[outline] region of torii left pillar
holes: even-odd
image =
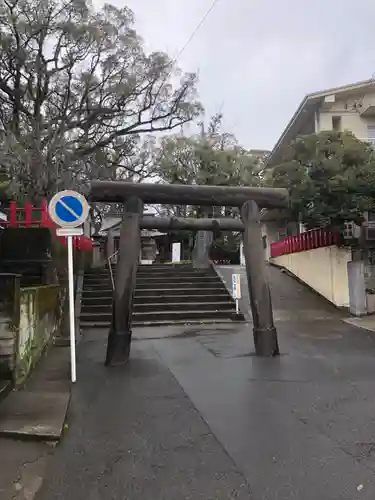
[[[276,329],[274,324],[271,297],[267,277],[261,228],[259,207],[255,201],[251,200],[244,204],[241,211],[241,214],[245,229],[243,238],[244,246],[244,254],[246,266],[250,303],[252,314],[255,351],[258,356],[263,356],[267,357],[279,355],[279,349]]]
[[[105,365],[114,365],[126,363],[129,359],[132,333],[132,321],[133,301],[140,250],[140,222],[143,211],[143,204],[142,200],[136,197],[131,197],[124,204],[124,214],[120,232],[119,253],[117,262],[115,288],[113,298],[112,321],[111,327],[109,332]]]

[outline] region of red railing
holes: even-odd
[[[16,201],[11,201],[9,204],[9,209],[6,211],[8,215],[8,220],[0,222],[2,225],[10,227],[48,227],[48,221],[49,221],[47,200],[43,200],[40,207],[34,207],[28,200],[23,207],[17,207]]]
[[[282,255],[294,253],[339,244],[340,240],[340,236],[339,233],[328,230],[329,229],[316,229],[305,232],[295,236],[287,237],[277,242],[272,243],[270,249],[271,257],[277,257]]]
[[[16,201],[11,201],[9,204],[9,209],[6,210],[8,217],[7,221],[0,220],[1,225],[5,227],[24,227],[28,228],[33,227],[45,227],[50,229],[61,244],[66,244],[66,237],[61,237],[56,235],[56,225],[50,218],[48,212],[48,205],[47,200],[42,200],[40,207],[35,207],[29,202],[25,203],[24,207],[17,207]],[[92,250],[92,240],[84,235],[79,237],[73,237],[73,245],[77,250],[88,251]]]

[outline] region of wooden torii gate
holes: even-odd
[[[124,203],[124,214],[120,232],[119,254],[116,275],[116,281],[113,304],[112,324],[109,332],[105,365],[127,362],[130,354],[133,300],[140,247],[140,227],[169,230],[182,229],[243,231],[244,252],[253,324],[255,351],[258,356],[275,356],[279,354],[277,332],[274,324],[270,292],[267,280],[260,221],[260,208],[284,208],[288,206],[289,199],[287,189],[268,188],[150,184],[138,184],[122,181],[92,181],[89,200],[96,202]],[[142,217],[144,203],[205,206],[222,206],[239,207],[241,211],[241,221],[230,219],[191,219]]]

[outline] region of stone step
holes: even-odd
[[[212,268],[198,269],[191,266],[173,266],[169,265],[163,266],[150,265],[150,266],[144,265],[146,266],[139,266],[137,272],[141,274],[144,273],[163,273],[161,274],[170,273],[174,273],[197,272],[212,272]],[[93,269],[85,271],[85,276],[101,276],[109,273],[109,267],[95,270]],[[112,267],[112,271],[116,271],[116,267],[114,264]]]
[[[165,265],[153,265],[151,266],[140,266],[137,273],[132,320],[133,327],[157,325],[161,326],[179,324],[230,322],[234,320],[244,321],[243,314],[237,315],[234,302],[221,279],[212,268],[203,270],[196,270],[190,265],[175,266]],[[112,317],[112,306],[113,296],[112,283],[109,270],[85,273],[80,322],[82,328],[109,328]]]
[[[183,302],[175,302],[171,303],[155,302],[151,302],[144,303],[134,303],[134,314],[146,312],[146,313],[153,312],[183,311],[187,307],[187,303]],[[188,308],[190,309],[204,311],[219,311],[235,310],[235,303],[229,300],[225,301],[215,302],[214,303],[210,297],[205,297],[207,301],[202,300],[199,302],[188,302]],[[112,304],[106,305],[101,304],[95,305],[89,305],[85,304],[82,308],[82,314],[98,314],[110,312],[112,309]]]
[[[136,282],[136,294],[140,290],[149,289],[147,290],[158,289],[190,289],[205,288],[205,289],[214,287],[221,288],[225,288],[225,286],[220,279],[210,280],[178,281],[171,281],[159,283],[158,281],[154,282],[149,281],[143,282]]]
[[[170,320],[157,320],[145,322],[139,321],[132,321],[132,328],[153,327],[187,325],[215,324],[228,324],[233,323],[233,319],[216,319],[194,320],[179,320],[174,319]],[[110,321],[94,321],[87,321],[81,322],[81,329],[103,329],[108,330],[110,326]],[[237,321],[243,321],[241,318]],[[107,333],[105,331],[105,336]]]
[[[154,274],[141,274],[137,273],[137,281],[150,280],[155,280],[153,281],[161,280],[165,281],[172,280],[186,280],[193,279],[191,280],[200,279],[212,279],[217,278],[217,275],[210,273],[205,274],[201,273],[168,274],[167,275],[163,274],[158,275]],[[100,284],[110,282],[112,281],[109,274],[101,277],[97,277],[91,276],[89,277],[85,276],[83,281],[87,284]],[[115,280],[115,273],[113,277]]]
[[[135,293],[135,297],[142,297],[174,295],[174,296],[197,295],[195,296],[208,295],[212,295],[212,296],[223,293],[229,295],[224,285],[222,284],[216,283],[214,284],[210,284],[210,286],[204,287],[197,287],[197,284],[190,287],[183,287],[181,288],[165,286],[157,286],[154,288],[148,288],[136,289]]]
[[[212,268],[198,269],[192,267],[180,269],[171,267],[161,268],[156,268],[152,267],[138,268],[137,273],[140,274],[154,274],[158,275],[173,274],[178,274],[201,273],[205,274],[214,272]],[[85,277],[91,277],[104,276],[110,274],[109,268],[103,270],[97,271],[85,271]],[[112,272],[116,272],[116,268],[114,265],[112,268]]]
[[[221,319],[233,319],[236,315],[235,310],[232,311],[228,310],[193,310],[186,308],[185,310],[169,311],[165,310],[161,311],[139,312],[134,312],[132,316],[133,321],[138,322],[161,321],[172,320],[176,319],[189,321],[190,320]],[[92,321],[111,322],[112,313],[110,309],[109,311],[95,314],[85,312],[81,313],[81,321]]]
[[[200,288],[209,289],[214,287],[224,289],[225,285],[220,280],[202,281],[181,281],[160,283],[158,282],[153,283],[153,282],[136,283],[136,292],[143,290],[161,290],[166,289],[172,290],[177,288],[180,289],[195,289]],[[83,287],[83,292],[103,291],[103,293],[107,293],[113,289],[109,284],[104,284],[102,285],[87,285]]]
[[[136,287],[150,284],[148,285],[171,283],[171,284],[178,283],[190,283],[199,282],[197,283],[206,282],[222,282],[218,276],[199,277],[191,276],[179,276],[175,277],[159,278],[147,277],[143,278],[137,277],[136,282]],[[105,280],[96,281],[92,281],[84,280],[84,288],[88,288],[92,289],[102,287],[112,287],[112,280],[109,278]]]
[[[90,289],[84,289],[82,292],[82,301],[86,298],[99,298],[104,297],[109,298],[107,297],[112,297],[113,293],[113,289],[109,287],[105,287],[101,289],[100,288],[92,290]]]
[[[152,295],[135,295],[134,300],[134,305],[144,304],[146,300],[153,303],[161,303],[165,304],[180,303],[183,301],[185,303],[190,302],[188,303],[196,302],[198,298],[199,301],[222,302],[228,301],[229,297],[228,293],[222,290],[221,293],[197,294],[165,294],[156,293]],[[112,294],[104,296],[92,296],[83,295],[82,300],[82,307],[99,305],[112,306]]]

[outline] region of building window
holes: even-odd
[[[334,131],[340,132],[341,130],[341,116],[333,116],[332,119],[332,127]]]

